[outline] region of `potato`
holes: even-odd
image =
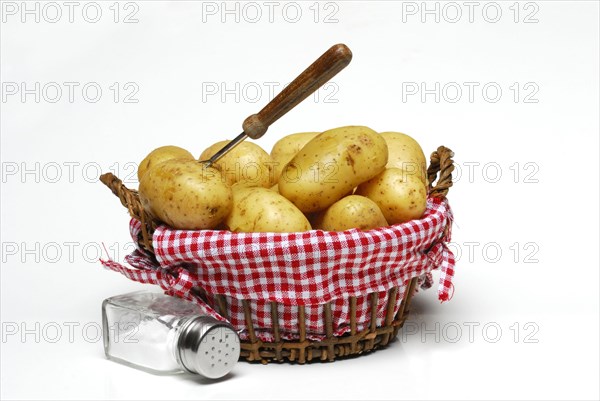
[[[372,178],[384,170],[387,162],[387,147],[384,138],[366,126],[347,126],[326,131],[318,135],[305,145],[302,149],[285,167],[279,180],[279,192],[293,203],[304,213],[309,213],[323,210],[330,206],[352,190],[357,185]]]
[[[320,212],[314,221],[313,228],[329,231],[342,231],[353,228],[358,228],[362,230],[368,230],[389,225],[377,204],[371,200],[365,197],[356,195],[351,195],[343,198],[332,205],[324,211]]]
[[[283,169],[302,148],[311,140],[319,134],[319,132],[307,132],[305,133],[299,133],[288,135],[276,142],[271,151],[270,155],[274,164],[274,177],[277,182]]]
[[[229,185],[240,183],[246,186],[258,186],[268,188],[272,186],[276,182],[273,174],[273,163],[269,154],[256,144],[251,142],[242,142],[230,151],[214,164],[221,171]],[[200,156],[199,160],[206,160],[211,157],[227,144],[231,141],[229,140],[218,142],[205,149]]]
[[[372,200],[378,205],[389,224],[397,224],[420,218],[426,210],[426,205],[427,193],[425,185],[417,176],[406,174],[403,170],[396,168],[389,168],[374,178],[360,185],[354,194],[365,196]]]
[[[397,132],[382,132],[381,135],[385,138],[388,148],[389,159],[386,168],[399,168],[405,171],[409,175],[417,175],[426,186],[427,184],[427,164],[425,156],[421,147],[415,139],[405,134]]]
[[[194,157],[191,153],[184,149],[176,146],[164,146],[155,149],[143,159],[138,168],[138,180],[140,181],[148,169],[153,166],[161,163],[164,161],[172,159],[185,159],[194,160]]]
[[[214,228],[228,215],[232,208],[232,191],[218,170],[193,160],[181,159],[170,159],[150,168],[142,178],[139,189],[139,195],[144,209],[154,217],[174,228],[193,230]]]
[[[233,209],[225,221],[225,223],[230,230],[236,232],[301,232],[311,230],[310,223],[302,213],[289,201],[277,193],[269,189],[260,187],[247,187],[235,186],[233,193]]]

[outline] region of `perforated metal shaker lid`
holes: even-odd
[[[209,316],[200,316],[191,319],[185,323],[181,330],[177,343],[177,358],[180,363],[187,371],[201,375],[208,378],[214,379],[222,377],[229,373],[238,360],[240,353],[240,342],[238,334],[229,323],[219,321]]]

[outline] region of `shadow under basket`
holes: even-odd
[[[256,299],[244,299],[210,291],[197,285],[190,285],[185,295],[189,299],[204,303],[245,333],[241,337],[241,360],[266,363],[271,361],[304,363],[314,361],[333,361],[339,358],[358,355],[384,347],[396,338],[408,315],[412,298],[425,276],[435,267],[425,266],[402,283],[382,291],[370,291],[359,295],[347,296],[315,305],[289,305],[267,300],[263,301],[261,314],[268,317],[268,327],[257,322],[255,313]],[[130,215],[140,223],[137,238],[139,253],[156,263],[153,236],[160,230],[161,223],[153,220],[143,209],[137,191],[126,188],[121,181],[110,172],[101,176],[100,181],[110,188],[128,210]],[[431,154],[431,161],[428,170],[428,198],[444,200],[452,184],[453,152],[442,146]],[[421,252],[426,256],[435,246],[449,238],[450,221],[440,229],[443,235]],[[292,311],[294,318],[294,336],[290,337],[290,324],[286,321],[281,310]],[[317,336],[313,336],[307,324],[314,323],[315,315],[319,320],[319,326],[324,330]],[[345,329],[340,332],[336,312],[344,310]]]

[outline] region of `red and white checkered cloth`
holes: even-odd
[[[385,318],[388,289],[400,286],[396,299],[396,313],[399,309],[408,281],[415,277],[425,278],[421,288],[431,286],[431,270],[439,268],[441,272],[438,290],[439,299],[445,301],[449,299],[455,262],[453,254],[445,244],[450,240],[452,214],[447,201],[434,198],[428,200],[426,213],[421,219],[368,231],[354,229],[341,232],[328,232],[319,230],[297,233],[237,233],[215,230],[188,231],[171,229],[165,226],[158,227],[154,233],[153,242],[156,260],[138,250],[125,258],[133,269],[110,260],[101,262],[108,268],[119,272],[135,281],[160,285],[169,295],[179,296],[198,303],[207,314],[223,319],[211,306],[216,306],[215,294],[224,295],[227,300],[229,320],[241,333],[242,338],[247,337],[242,300],[248,300],[256,335],[264,341],[273,341],[271,334],[271,301],[278,302],[279,322],[282,338],[297,339],[298,323],[298,305],[305,305],[308,337],[319,341],[325,334],[322,304],[331,302],[335,336],[349,331],[349,296],[357,296],[357,330],[368,328],[370,317],[369,293],[379,293],[377,308],[377,325],[381,325]],[[140,223],[132,218],[130,225],[131,234],[136,243],[140,232]],[[202,299],[189,291],[194,287],[202,287],[206,293]]]

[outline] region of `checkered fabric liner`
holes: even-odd
[[[357,330],[363,330],[369,327],[371,307],[368,294],[378,292],[377,325],[382,325],[385,318],[388,289],[398,287],[395,314],[399,309],[409,280],[417,276],[422,289],[432,286],[430,270],[441,269],[437,295],[441,301],[449,300],[455,261],[453,255],[446,245],[451,236],[452,213],[446,200],[430,198],[427,203],[427,210],[421,219],[368,231],[353,229],[341,232],[330,232],[319,230],[296,233],[234,233],[222,230],[206,230],[196,231],[176,230],[160,225],[153,234],[154,258],[138,249],[125,259],[134,268],[129,268],[111,260],[101,261],[105,267],[123,274],[134,281],[159,285],[167,294],[184,298],[199,304],[205,313],[224,320],[213,308],[217,304],[214,294],[224,295],[227,301],[228,319],[245,340],[247,336],[242,299],[248,302],[256,335],[263,341],[272,342],[271,302],[277,302],[281,336],[286,339],[297,339],[298,323],[298,305],[305,305],[308,338],[314,340],[322,340],[325,334],[322,304],[331,302],[334,335],[338,336],[350,331],[349,296],[357,296]],[[137,244],[141,224],[133,218],[130,223],[130,232]]]

